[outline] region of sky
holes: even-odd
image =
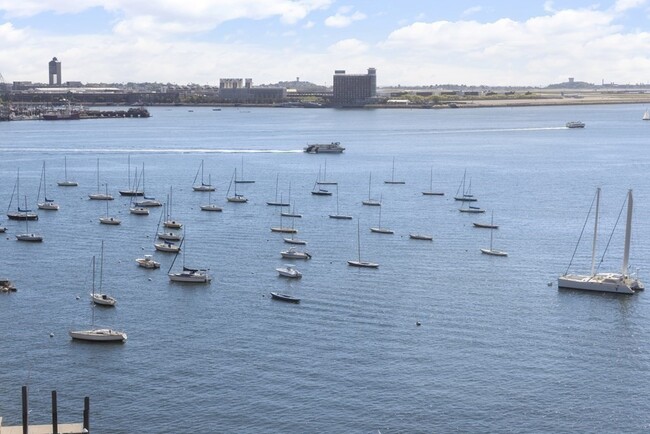
[[[334,70],[342,69],[351,74],[364,74],[370,66],[377,69],[377,86],[456,84],[499,86],[544,86],[569,80],[626,84],[650,83],[650,0],[541,0],[348,0],[0,0],[0,73],[7,84],[16,81],[48,82],[47,63],[55,56],[62,62],[62,80],[89,83],[157,82],[162,83],[218,85],[220,78],[252,78],[255,85],[297,79],[331,87]]]

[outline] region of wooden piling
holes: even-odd
[[[85,397],[84,400],[83,422],[83,427],[86,431],[86,432],[90,433],[90,423],[89,425],[90,410],[89,397]]]
[[[28,422],[28,405],[27,386],[22,386],[22,422],[23,434],[28,434],[29,429]]]
[[[51,393],[52,397],[52,426],[53,434],[58,434],[58,420],[57,399],[57,394],[55,390],[54,389]]]

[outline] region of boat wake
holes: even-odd
[[[23,148],[11,147],[0,147],[0,152],[29,152],[72,153],[141,153],[174,154],[213,153],[217,154],[258,153],[302,153],[303,149],[291,150],[267,149],[223,149],[201,148],[171,148],[167,149],[155,148],[114,148],[110,149],[104,148],[67,148],[63,149],[59,148],[37,148],[27,147]]]

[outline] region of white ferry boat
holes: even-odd
[[[340,145],[340,142],[333,142],[329,144],[313,144],[309,145],[304,148],[304,152],[313,154],[318,153],[341,153],[346,149]]]
[[[585,127],[585,123],[580,121],[570,121],[572,122],[567,122],[566,125],[567,128],[583,128]]]

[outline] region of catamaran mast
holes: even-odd
[[[598,231],[599,211],[599,205],[601,189],[602,188],[598,187],[596,195],[596,209],[595,216],[594,233],[592,245],[592,259],[591,276],[595,276],[595,263],[596,255],[597,235]]]
[[[622,273],[623,275],[627,275],[628,271],[629,251],[630,250],[631,234],[632,217],[633,209],[633,197],[631,188],[628,192],[628,198],[627,216],[625,236],[624,254],[623,258]]]

